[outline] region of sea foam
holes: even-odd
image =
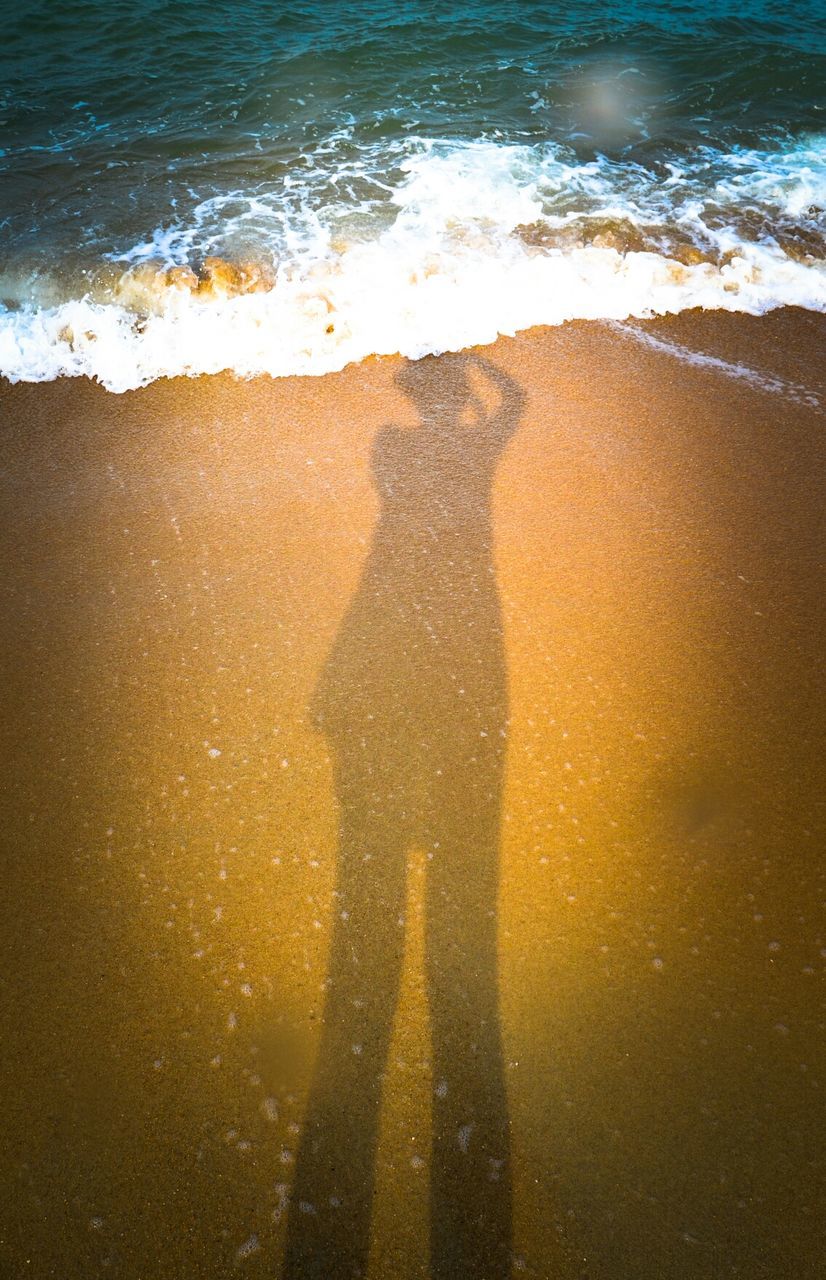
[[[203,201],[189,217],[161,226],[70,286],[41,272],[14,291],[5,272],[6,305],[0,311],[0,372],[13,381],[86,375],[119,393],[165,377],[233,371],[238,376],[324,374],[374,354],[422,355],[480,345],[533,326],[582,319],[628,320],[700,307],[757,314],[785,304],[826,311],[826,271],[820,230],[826,201],[826,143],[811,138],[782,153],[700,151],[689,161],[650,172],[639,165],[600,158],[579,164],[567,150],[492,142],[412,141],[383,162],[390,178],[382,184],[381,154],[363,157],[347,176],[348,194],[313,186],[313,171],[271,189],[229,193]],[[220,264],[213,256],[217,244],[228,256],[236,245],[257,263]]]

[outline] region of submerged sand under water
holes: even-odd
[[[7,885],[4,979],[3,1264],[11,1276],[368,1275],[373,1280],[455,1275],[654,1280],[660,1277],[808,1277],[818,1272],[823,1201],[823,706],[819,671],[822,643],[823,317],[788,310],[761,319],[691,314],[628,331],[590,323],[532,332],[478,352],[413,365],[388,357],[318,379],[181,379],[117,397],[78,380],[2,390]]]

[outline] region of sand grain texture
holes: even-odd
[[[5,920],[1,1265],[11,1277],[278,1275],[325,1002],[344,814],[382,833],[405,826],[395,862],[393,944],[382,912],[391,873],[378,848],[374,928],[358,938],[366,963],[395,945],[398,999],[378,1113],[343,1076],[335,1102],[337,1131],[357,1145],[378,1125],[372,1235],[359,1228],[372,1280],[428,1275],[431,1147],[441,1060],[470,1080],[460,989],[438,984],[449,968],[449,928],[435,924],[434,863],[430,818],[438,811],[449,843],[483,841],[498,845],[480,915],[495,908],[499,970],[471,991],[469,1009],[496,985],[510,1138],[503,1167],[511,1190],[514,1275],[624,1279],[743,1276],[801,1280],[818,1272],[823,1201],[823,613],[823,410],[676,358],[603,325],[581,323],[501,341],[482,353],[513,389],[514,420],[500,438],[484,485],[467,449],[447,449],[448,426],[466,432],[498,402],[480,373],[466,373],[484,409],[456,411],[456,362],[434,363],[429,406],[443,405],[439,467],[416,444],[423,408],[396,380],[404,362],[378,359],[321,379],[174,381],[118,397],[83,382],[2,389]],[[658,336],[822,396],[823,318],[789,311],[762,318],[686,315],[646,327]],[[340,782],[348,726],[371,713],[378,717],[370,758],[377,793]],[[440,651],[412,657],[403,637],[415,613],[434,626]],[[482,945],[462,886],[456,887],[457,950]],[[451,1210],[471,1221],[487,1193],[474,1173]],[[436,746],[457,774],[438,795],[423,779]],[[450,672],[466,664],[470,710],[450,713]],[[319,688],[342,709],[343,729],[318,729]],[[434,1045],[426,1012],[435,989],[452,991]],[[378,1062],[393,984],[376,990]],[[375,451],[397,426],[382,483]]]

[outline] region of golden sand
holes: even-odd
[[[601,324],[535,331],[470,355],[423,362],[379,359],[322,379],[174,381],[118,397],[81,382],[3,388],[6,883],[2,1265],[11,1277],[339,1276],[366,1271],[371,1280],[454,1275],[625,1278],[815,1275],[823,1207],[823,704],[823,415],[816,405],[823,318],[787,311],[764,318],[688,315],[642,328],[729,364],[693,366]]]

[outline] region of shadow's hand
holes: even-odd
[[[501,400],[497,410],[491,414],[490,423],[495,427],[503,445],[515,431],[524,408],[526,398],[522,387],[510,376],[484,356],[471,353],[466,358],[468,366],[474,367],[494,385],[500,394]],[[478,397],[474,397],[474,408],[480,404]]]
[[[467,357],[468,364],[475,367],[490,379],[490,380],[503,394],[514,393],[524,398],[519,384],[505,372],[486,357],[471,352]]]

